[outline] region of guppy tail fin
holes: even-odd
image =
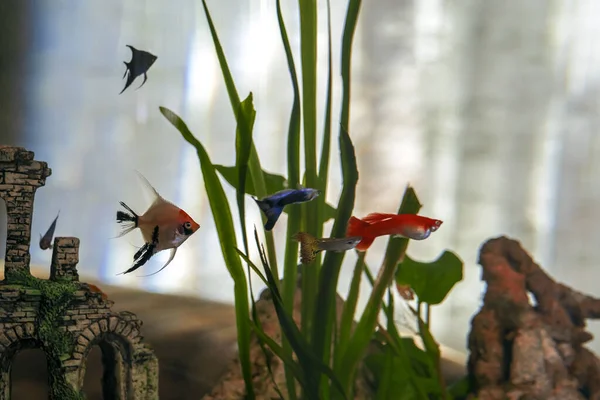
[[[309,264],[314,260],[316,255],[320,250],[318,246],[318,239],[311,235],[305,232],[299,232],[292,236],[293,240],[300,242],[300,255],[302,264]]]
[[[272,230],[275,224],[283,211],[283,207],[278,206],[274,207],[269,201],[265,200],[260,200],[254,197],[253,198],[262,212],[263,212],[267,219],[264,228],[268,231]]]
[[[124,202],[120,202],[121,206],[125,208],[129,213],[121,211],[117,211],[116,217],[117,223],[125,223],[122,232],[116,237],[120,237],[130,232],[138,227],[138,220],[139,216],[128,206]]]
[[[367,235],[366,229],[370,224],[366,222],[353,216],[348,221],[346,237],[358,236],[362,237],[362,239],[355,248],[358,252],[359,251],[363,252],[367,250],[374,241],[375,237]]]

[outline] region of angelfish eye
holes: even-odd
[[[184,227],[187,229],[191,229],[191,224],[189,221],[184,223]]]

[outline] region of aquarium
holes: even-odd
[[[260,397],[261,389],[273,397],[335,399],[351,396],[381,398],[459,398],[469,392],[492,397],[506,381],[533,396],[593,396],[596,389],[574,371],[600,349],[594,336],[600,334],[596,311],[598,214],[600,175],[596,91],[598,6],[593,2],[475,2],[348,0],[281,2],[274,0],[162,0],[89,2],[36,0],[1,4],[0,145],[23,147],[53,171],[35,192],[30,223],[25,221],[31,265],[48,269],[54,259],[53,238],[79,238],[77,273],[107,285],[216,301],[235,307],[240,390]],[[520,373],[558,358],[569,360],[554,366],[566,376],[545,386],[523,389]],[[252,382],[255,347],[279,359],[281,372],[263,371],[273,384]],[[440,364],[451,358],[471,377],[446,383]],[[0,254],[10,254],[10,213],[0,212]],[[491,367],[480,361],[508,342],[513,350]],[[481,371],[509,363],[515,368],[494,378]],[[531,343],[541,345],[546,353],[516,356]],[[260,325],[263,312],[272,316],[275,326]],[[508,335],[493,346],[486,335]],[[547,360],[523,367],[524,359]],[[501,326],[487,333],[481,326]]]

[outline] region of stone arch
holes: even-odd
[[[16,356],[20,351],[30,349],[39,349],[43,351],[43,342],[26,335],[22,327],[18,326],[20,334],[15,336],[15,332],[17,329],[10,330],[1,335],[0,340],[7,338],[11,341],[7,346],[0,346],[0,366],[0,399],[11,399],[11,371],[13,362]],[[47,355],[46,353],[46,362],[48,367]]]
[[[126,395],[131,392],[131,369],[133,349],[131,347],[123,337],[111,332],[105,332],[95,337],[89,344],[84,356],[84,360],[87,360],[89,353],[97,344],[100,349],[102,356],[103,373],[101,377],[103,398],[109,399],[127,399],[131,397]],[[87,368],[86,363],[82,363],[79,372],[79,381],[82,388],[85,377]]]
[[[95,321],[83,330],[77,339],[77,344],[72,359],[65,361],[67,365],[77,365],[76,375],[70,380],[76,380],[78,389],[82,389],[86,371],[85,361],[93,346],[98,345],[102,351],[103,371],[102,381],[104,389],[111,393],[104,393],[104,398],[113,398],[125,400],[134,398],[132,383],[133,363],[135,352],[135,346],[141,338],[138,324],[134,321],[128,321],[117,315]]]

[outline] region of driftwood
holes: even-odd
[[[480,400],[503,399],[538,399],[551,400],[600,399],[600,362],[594,353],[582,346],[594,337],[586,330],[586,319],[600,317],[600,300],[583,294],[555,281],[538,266],[517,241],[502,237],[488,240],[481,248],[479,262],[482,267],[482,279],[488,284],[480,311],[474,316],[468,342],[470,353],[467,367],[474,390],[471,396]],[[530,305],[528,291],[533,295],[536,305]]]

